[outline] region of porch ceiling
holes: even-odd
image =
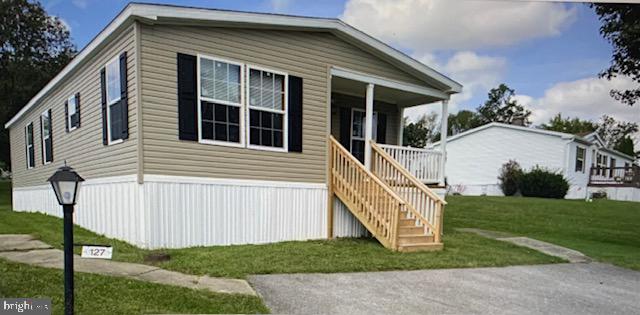
[[[407,107],[432,103],[443,100],[440,98],[421,94],[380,85],[375,85],[374,92],[374,98],[381,101],[392,104],[396,104],[400,107]],[[335,92],[364,98],[366,93],[366,87],[367,83],[360,81],[334,76],[332,76],[331,87],[332,92]]]

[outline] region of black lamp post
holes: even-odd
[[[63,206],[64,220],[64,271],[65,285],[65,314],[70,315],[74,313],[74,303],[73,260],[73,223],[72,214],[79,190],[80,182],[85,181],[71,167],[67,166],[65,161],[65,165],[59,168],[48,180],[51,184],[59,204]]]

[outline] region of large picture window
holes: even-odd
[[[35,158],[34,137],[34,133],[33,122],[30,122],[25,128],[25,142],[26,152],[27,168],[29,169],[34,167],[35,165]]]
[[[287,143],[287,90],[288,74],[253,67],[249,67],[248,72],[248,82],[249,134],[249,147],[256,147],[267,148],[280,151],[287,151]]]
[[[41,114],[40,120],[41,120],[42,149],[42,154],[43,164],[47,164],[52,162],[53,158],[52,138],[51,117],[51,111],[47,110]]]
[[[242,125],[242,103],[243,99],[242,92],[243,81],[242,77],[243,65],[237,63],[209,57],[200,56],[198,61],[199,99],[198,113],[199,121],[199,137],[201,142],[230,145],[242,145],[243,141]]]

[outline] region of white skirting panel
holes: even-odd
[[[359,237],[367,235],[367,230],[359,221],[350,211],[339,198],[335,197],[334,200],[334,220],[333,231],[335,237]]]
[[[171,248],[239,244],[256,244],[295,240],[322,239],[327,237],[327,189],[325,184],[197,178],[171,176],[145,175],[143,184],[138,184],[134,175],[121,177],[104,178],[84,181],[75,211],[75,223],[94,232],[125,241],[144,248]],[[13,188],[13,206],[15,210],[39,212],[60,217],[62,212],[49,185],[23,188]],[[335,237],[363,236],[367,232],[364,228],[342,203],[338,200],[335,207],[334,224]]]
[[[123,176],[90,180],[85,181],[82,185],[75,209],[74,216],[74,223],[95,232],[110,237],[124,240],[139,246],[144,246],[143,234],[141,230],[143,221],[142,213],[139,209],[139,186],[136,182],[135,176]],[[13,189],[13,208],[17,211],[39,212],[58,217],[62,217],[62,208],[58,204],[50,185],[39,186]]]
[[[199,246],[266,243],[293,240],[302,240],[326,238],[327,228],[326,185],[322,184],[268,182],[229,180],[200,179],[159,176],[145,176],[144,192],[145,212],[149,219],[147,232],[149,241],[148,247],[155,248],[163,247],[172,248]]]

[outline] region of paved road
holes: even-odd
[[[274,313],[305,314],[466,314],[488,313],[511,314],[638,314],[640,310],[640,272],[599,263],[565,264],[492,268],[454,269],[366,273],[268,275],[253,276],[248,279]]]

